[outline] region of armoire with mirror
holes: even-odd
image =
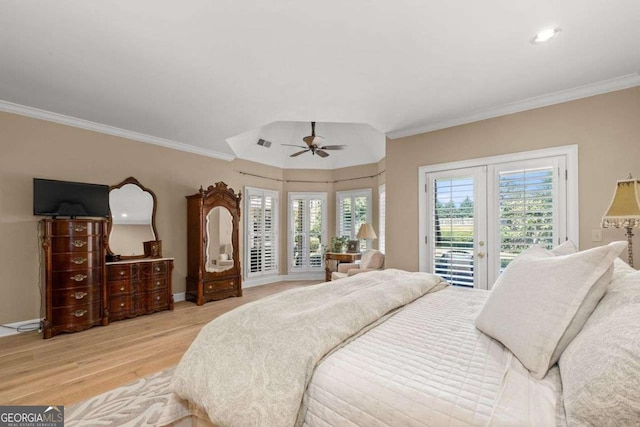
[[[241,194],[237,194],[223,182],[219,182],[205,190],[201,187],[198,193],[187,197],[187,266],[186,299],[200,305],[206,302],[231,297],[242,296],[241,268],[239,246],[239,226]]]

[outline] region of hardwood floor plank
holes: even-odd
[[[58,335],[44,341],[41,334],[34,332],[0,338],[0,404],[31,405],[72,404],[176,365],[202,327],[213,319],[240,305],[286,290],[315,284],[321,281],[290,281],[245,289],[243,297],[211,302],[199,307],[190,302],[177,302],[174,310],[111,323],[108,327],[96,327],[78,333]]]

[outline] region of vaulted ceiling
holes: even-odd
[[[192,0],[180,2],[165,0],[117,0],[106,2],[79,0],[7,0],[0,3],[0,110],[30,115],[229,160],[237,156],[284,167],[333,168],[379,160],[384,154],[385,135],[391,138],[639,84],[640,56],[640,0],[540,0],[533,2],[498,0],[457,2],[413,0],[283,1]],[[326,160],[306,154],[291,159],[281,144],[299,144],[311,121],[318,121],[318,133],[326,137],[329,144],[347,144],[350,149],[332,152]],[[546,27],[562,27],[560,35],[547,44],[535,45],[530,42],[535,33]],[[260,138],[273,140],[269,154],[255,142]]]

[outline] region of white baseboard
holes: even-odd
[[[285,280],[287,276],[277,275],[270,275],[272,276],[267,276],[255,278],[247,279],[243,279],[242,286],[243,289],[272,283]]]
[[[298,273],[283,275],[275,275],[243,280],[242,285],[242,289],[269,284],[276,282],[283,281],[294,281],[315,280],[319,280],[324,281],[325,277],[325,272],[324,271],[320,272],[316,272]]]
[[[325,277],[325,272],[324,270],[321,272],[316,272],[294,273],[290,273],[284,276],[281,276],[281,280],[286,281],[293,281],[316,280],[320,280],[324,281]]]
[[[41,325],[41,319],[35,319],[28,320],[7,324],[5,325],[10,327],[9,328],[0,326],[0,337],[15,335],[19,333],[17,328],[31,324],[36,325],[37,323],[39,329]]]

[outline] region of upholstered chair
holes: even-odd
[[[379,270],[383,269],[385,257],[383,253],[374,249],[372,250],[368,250],[363,253],[360,263],[342,263],[338,265],[338,271],[332,273],[331,280],[335,280],[355,275],[361,273],[369,271]]]

